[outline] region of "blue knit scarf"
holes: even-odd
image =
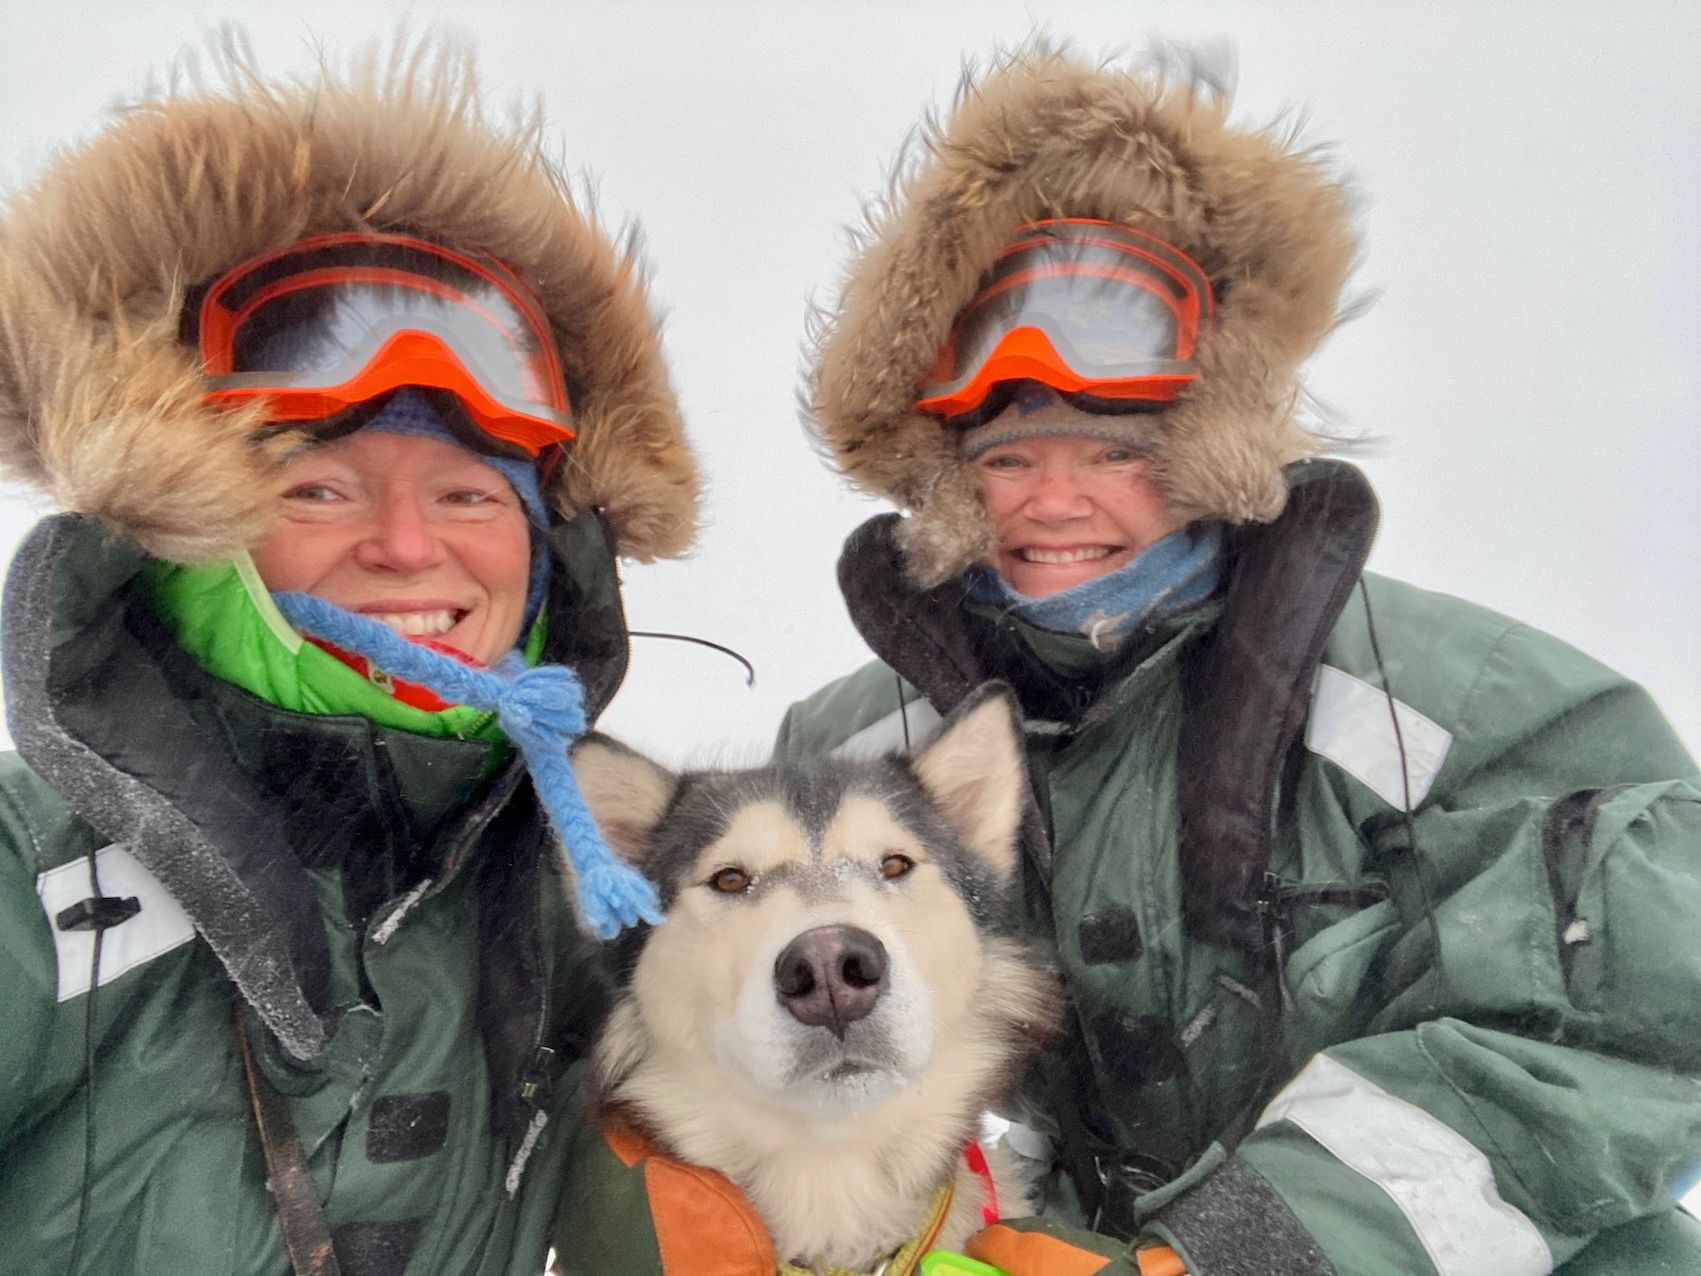
[[[510,653],[489,670],[476,668],[406,640],[385,625],[304,593],[274,592],[272,598],[290,624],[367,659],[391,675],[426,687],[444,700],[492,712],[511,741],[519,748],[542,806],[572,867],[581,915],[592,933],[604,941],[642,920],[657,925],[663,918],[654,885],[610,850],[590,814],[569,763],[569,744],[587,729],[582,686],[572,669],[557,664],[526,669],[518,653]]]
[[[969,592],[974,601],[1007,609],[1041,629],[1084,636],[1100,651],[1113,651],[1132,633],[1208,598],[1218,587],[1222,573],[1220,524],[1206,523],[1186,526],[1149,546],[1121,568],[1060,592],[1034,599],[1015,591],[1001,575],[987,566],[970,569]]]

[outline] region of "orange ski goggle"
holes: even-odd
[[[211,402],[236,405],[263,398],[272,420],[293,422],[326,419],[404,385],[455,393],[476,425],[492,438],[533,455],[574,438],[566,389],[550,325],[535,297],[506,266],[491,258],[401,235],[347,233],[316,236],[240,264],[214,282],[199,306],[199,344]]]
[[[944,350],[921,384],[915,408],[951,419],[975,415],[998,385],[1020,380],[1037,380],[1100,411],[1158,408],[1173,400],[1198,376],[1194,353],[1200,329],[1215,314],[1211,282],[1197,263],[1169,243],[1125,225],[1069,217],[1022,225],[982,282],[979,291],[959,315]]]

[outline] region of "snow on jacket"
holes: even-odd
[[[1071,988],[1077,1029],[1024,1094],[1025,1118],[1049,1134],[1058,1158],[1108,1172],[1124,1230],[1169,1240],[1199,1274],[1701,1272],[1701,1227],[1673,1206],[1701,1168],[1701,793],[1695,766],[1643,690],[1559,641],[1479,607],[1362,572],[1376,523],[1375,500],[1355,469],[1318,461],[1294,468],[1286,513],[1231,535],[1229,577],[1220,597],[1134,640],[1117,660],[966,601],[960,580],[924,590],[907,583],[893,515],[871,520],[848,541],[839,575],[854,621],[880,660],[791,708],[779,733],[779,754],[903,747],[986,677],[1015,684],[1029,720],[1035,810],[1026,839],[1027,922],[1054,946]]]
[[[25,755],[0,758],[0,925],[9,979],[0,1019],[0,1271],[57,1271],[68,1256],[86,1176],[89,1208],[80,1271],[166,1271],[196,1276],[288,1270],[236,1050],[234,1015],[302,1140],[345,1276],[399,1272],[539,1274],[560,1195],[567,1119],[527,1141],[536,1118],[564,1117],[569,1075],[599,1007],[547,831],[519,761],[503,744],[383,730],[363,718],[287,713],[205,673],[176,646],[149,599],[146,557],[114,543],[90,520],[61,515],[42,524],[18,554],[5,612],[6,695]],[[593,710],[607,701],[625,668],[624,630],[605,525],[589,515],[552,533],[558,576],[546,657],[576,664]],[[92,933],[67,927],[66,911],[90,896],[89,857],[95,857],[102,895],[135,900],[138,912],[105,932],[93,1024],[88,1023]],[[95,1160],[84,1163],[92,1031]]]

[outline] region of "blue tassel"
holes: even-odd
[[[476,668],[405,640],[386,626],[306,593],[281,592],[271,595],[289,624],[364,657],[393,677],[424,686],[444,700],[495,713],[505,733],[521,751],[542,806],[572,866],[582,917],[593,934],[606,941],[641,921],[658,925],[663,915],[654,885],[610,850],[587,807],[568,760],[569,742],[587,729],[582,687],[572,669],[555,664],[526,669],[516,654],[505,657],[491,670]]]

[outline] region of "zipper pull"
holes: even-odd
[[[526,1069],[522,1073],[519,1093],[522,1100],[535,1111],[547,1105],[553,1088],[555,1051],[551,1048],[539,1046],[534,1051]]]
[[[1286,978],[1288,934],[1286,911],[1286,899],[1287,885],[1277,874],[1265,872],[1262,887],[1256,906],[1263,923],[1265,941],[1273,962],[1273,973],[1281,1005],[1284,1011],[1292,1011],[1292,1001]]]
[[[553,1085],[555,1050],[540,1046],[535,1049],[521,1077],[519,1095],[532,1114],[504,1179],[505,1190],[510,1201],[517,1196],[527,1164],[548,1120],[546,1109]]]

